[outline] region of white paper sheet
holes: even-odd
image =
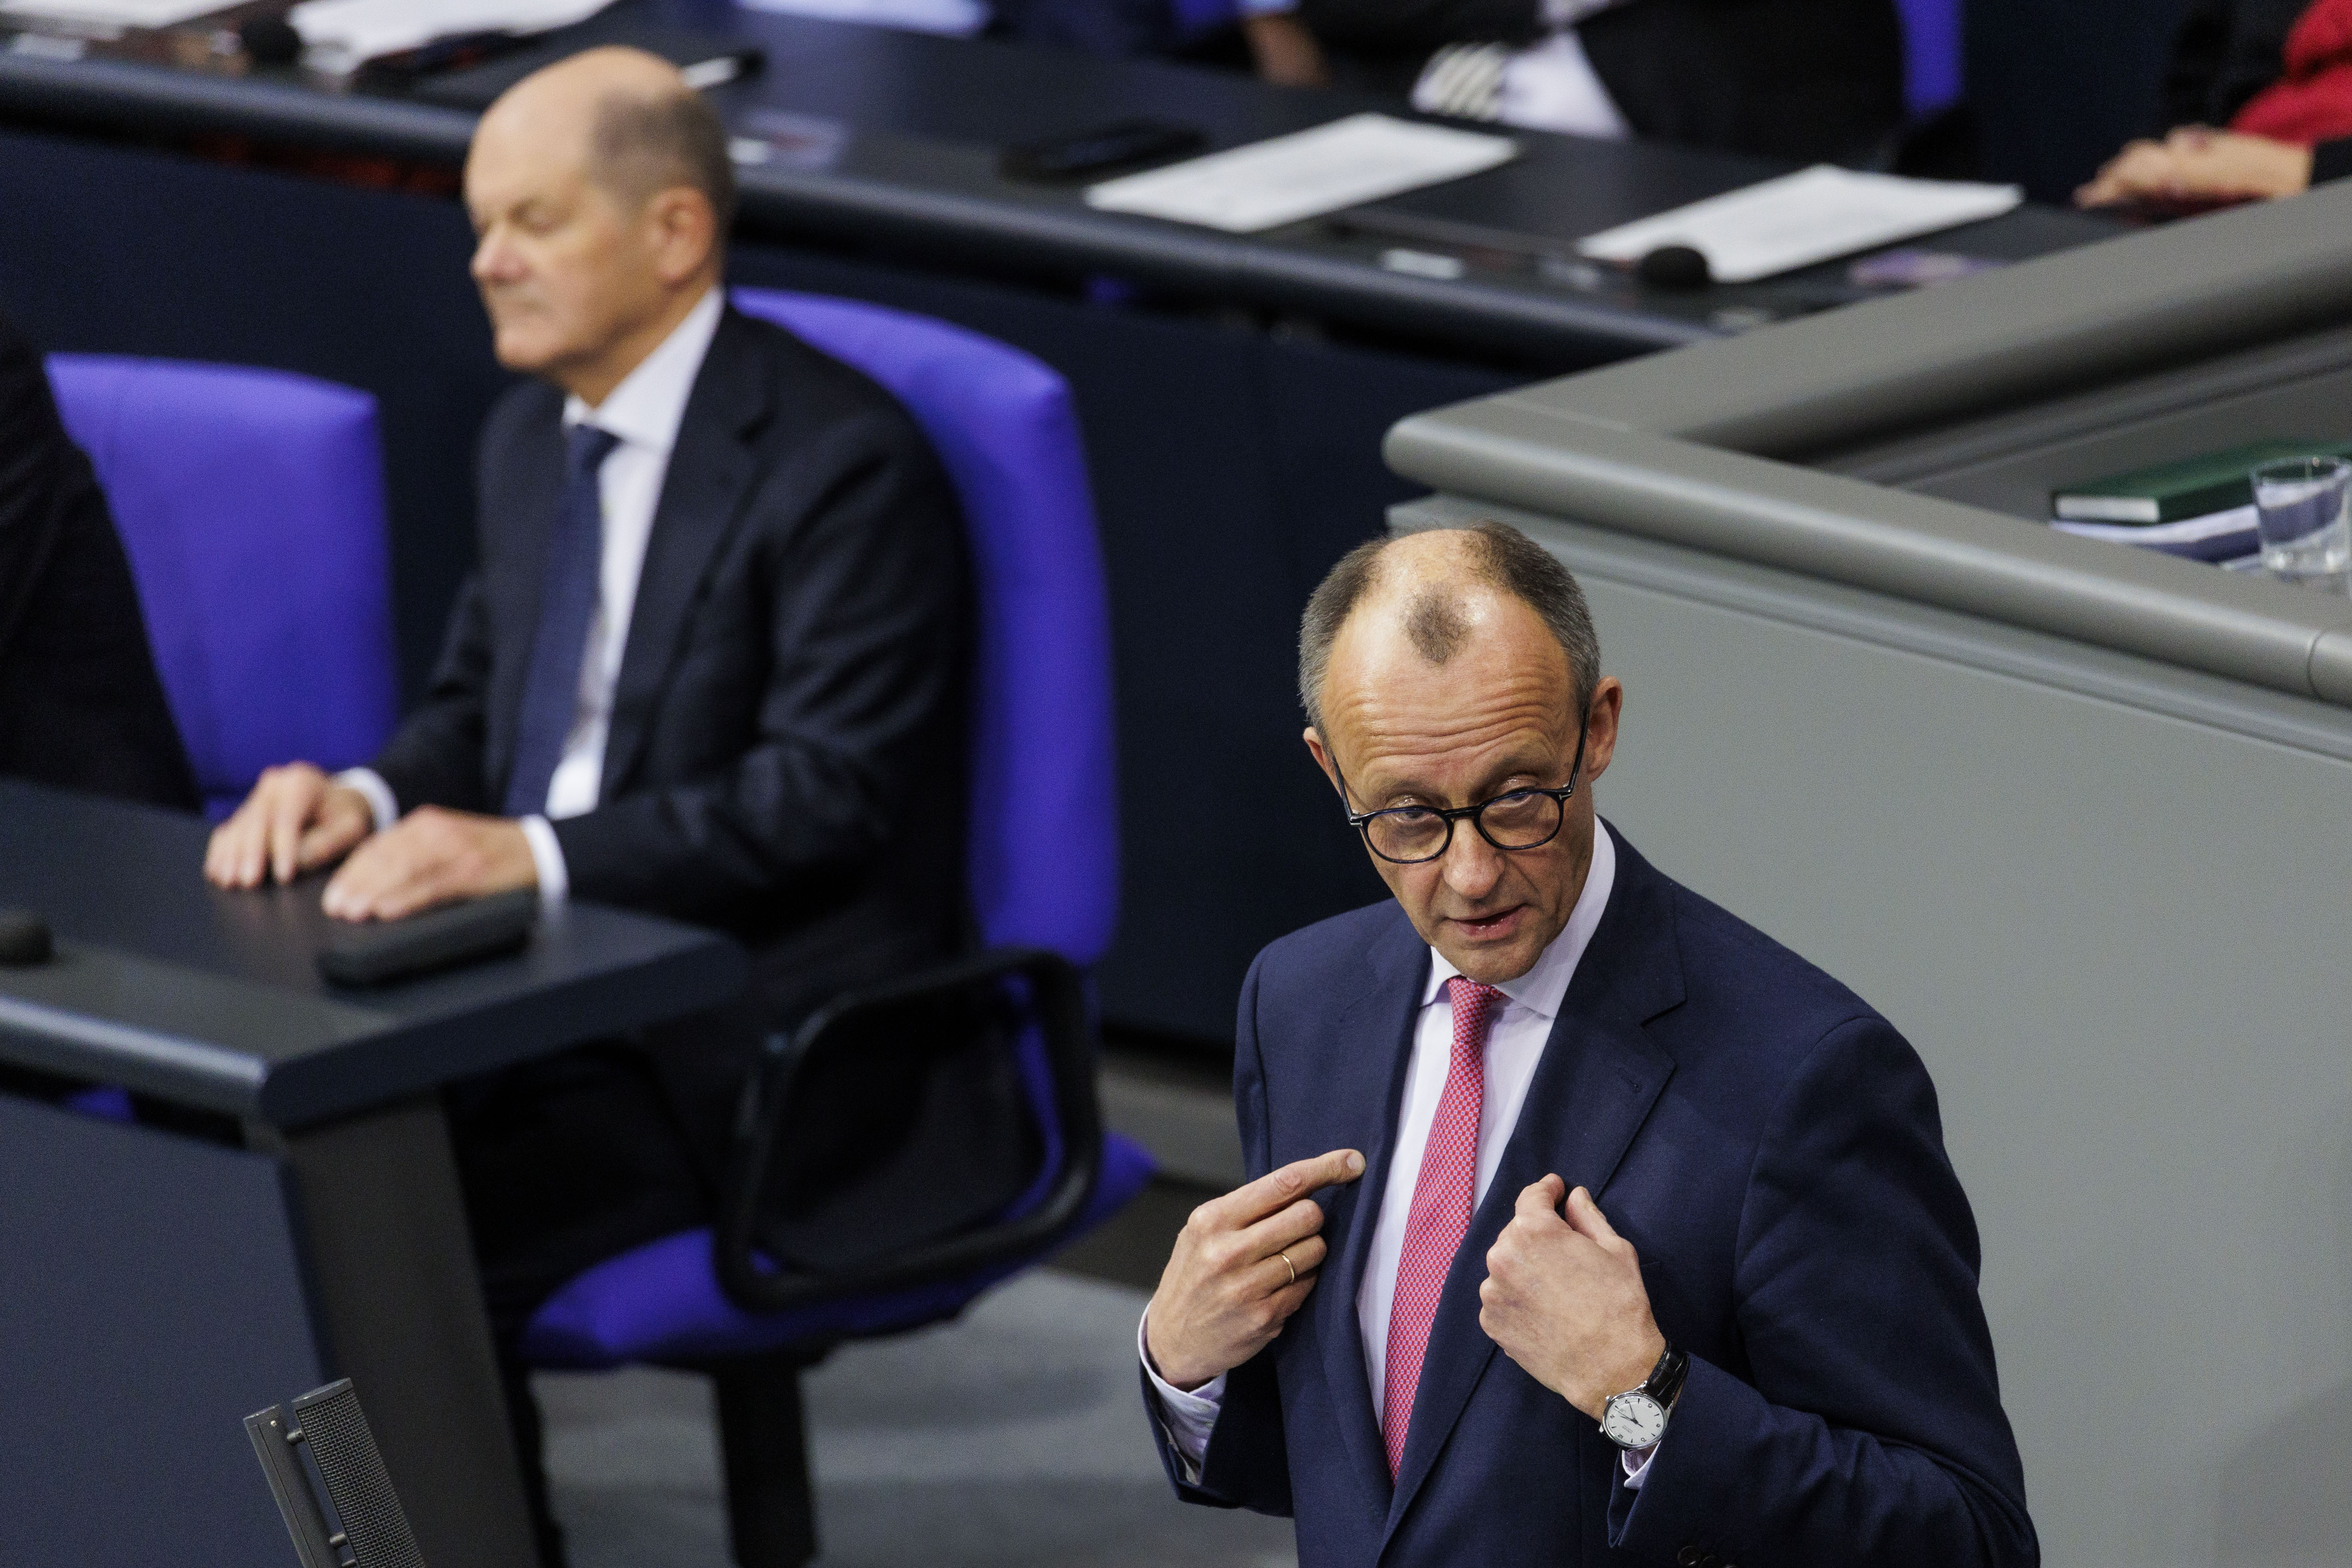
[[[1085,193],[1089,206],[1143,214],[1240,233],[1262,231],[1471,174],[1507,162],[1517,155],[1517,144],[1507,138],[1412,123],[1376,113],[1360,113],[1307,131],[1097,184]]]
[[[2023,192],[2016,186],[1917,180],[1817,166],[1595,235],[1579,242],[1579,252],[1593,259],[1633,263],[1664,246],[1686,245],[1706,255],[1716,280],[1739,284],[2006,213],[2022,203]]]
[[[412,49],[440,37],[499,31],[526,35],[578,23],[603,9],[609,0],[309,0],[289,11],[288,17],[315,57],[311,63],[330,71],[347,71],[371,59]]]
[[[744,9],[959,37],[970,37],[985,27],[992,13],[983,0],[738,0]]]
[[[79,26],[96,28],[155,28],[172,26],[226,8],[236,0],[0,0],[0,18],[24,22],[61,22]]]

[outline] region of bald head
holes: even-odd
[[[1316,591],[1302,624],[1300,679],[1308,747],[1360,828],[1374,866],[1420,934],[1468,977],[1493,985],[1526,973],[1569,920],[1591,862],[1595,822],[1588,783],[1606,769],[1613,749],[1622,688],[1597,676],[1598,650],[1580,591],[1570,573],[1515,530],[1493,524],[1377,541],[1349,553]]]
[[[721,235],[731,221],[737,195],[723,122],[671,62],[642,49],[609,46],[584,51],[537,71],[513,86],[493,104],[478,128],[477,141],[517,136],[552,142],[573,152],[587,176],[630,207],[640,206],[660,190],[681,186],[698,191],[709,204]]]
[[[1384,622],[1427,664],[1444,667],[1463,651],[1482,622],[1493,622],[1496,597],[1516,601],[1541,623],[1566,658],[1573,713],[1589,706],[1598,677],[1599,646],[1581,592],[1572,575],[1517,530],[1489,522],[1468,529],[1434,530],[1369,541],[1342,559],[1318,588],[1301,622],[1299,694],[1309,724],[1320,727],[1333,647],[1356,620]]]
[[[525,78],[493,104],[478,127],[465,172],[467,206],[479,239],[471,269],[493,324],[498,357],[508,368],[541,375],[595,407],[717,285],[723,268],[723,241],[735,197],[724,128],[673,65],[645,51],[606,47],[583,52]]]

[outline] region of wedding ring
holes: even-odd
[[[1286,1254],[1286,1250],[1277,1252],[1277,1256],[1284,1261],[1290,1276],[1286,1287],[1297,1284],[1297,1277],[1295,1265]]]

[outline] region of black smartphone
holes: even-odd
[[[1132,120],[1015,145],[1002,152],[999,170],[1006,179],[1034,183],[1068,184],[1090,182],[1195,153],[1205,148],[1209,138],[1198,128],[1179,123],[1150,120]]]

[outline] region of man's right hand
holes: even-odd
[[[1327,1186],[1353,1181],[1364,1172],[1363,1155],[1354,1150],[1338,1150],[1284,1166],[1192,1211],[1147,1312],[1147,1349],[1159,1375],[1174,1387],[1190,1392],[1251,1358],[1274,1339],[1310,1293],[1328,1247],[1320,1236],[1323,1210],[1306,1195]]]
[[[366,837],[375,827],[368,799],[352,787],[337,784],[317,767],[299,762],[266,769],[248,798],[211,834],[204,873],[212,883],[224,887],[252,888],[270,877],[281,883],[336,860]]]

